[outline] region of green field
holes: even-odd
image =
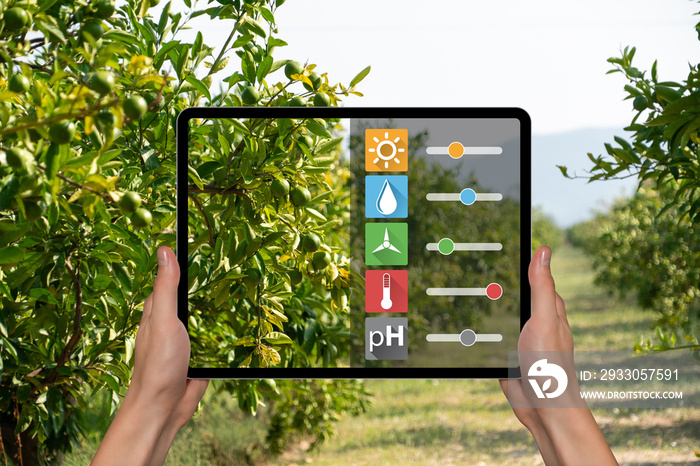
[[[538,451],[528,432],[514,417],[496,381],[480,380],[383,380],[365,382],[374,394],[374,408],[362,416],[345,418],[337,425],[338,435],[316,452],[306,452],[311,439],[299,439],[295,446],[278,458],[268,458],[259,446],[264,440],[266,419],[263,411],[257,419],[244,416],[236,407],[235,400],[215,396],[212,389],[206,396],[199,413],[179,434],[166,463],[170,465],[229,464],[298,464],[309,463],[321,465],[354,464],[543,464]],[[557,288],[566,302],[568,315],[577,350],[630,350],[635,338],[643,334],[650,336],[651,313],[642,311],[631,302],[620,303],[592,285],[593,274],[588,261],[580,251],[565,247],[554,253],[552,266]],[[693,451],[700,448],[700,409],[626,410],[595,409],[594,414],[619,461],[626,464],[689,464],[698,461]],[[96,447],[96,441],[88,441],[81,451],[68,458],[66,464],[87,464]]]

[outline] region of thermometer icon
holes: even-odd
[[[383,293],[383,298],[381,302],[381,307],[386,310],[390,309],[393,303],[390,297],[390,287],[391,277],[389,273],[384,273],[383,278],[383,285],[382,289]]]

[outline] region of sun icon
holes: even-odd
[[[365,136],[366,146],[366,169],[369,171],[407,171],[407,154],[406,152],[407,130],[393,129],[372,130],[368,129]]]

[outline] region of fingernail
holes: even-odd
[[[167,266],[168,264],[168,260],[167,251],[165,248],[161,248],[157,251],[158,263],[159,267]]]
[[[550,265],[551,257],[551,249],[547,248],[544,248],[542,252],[541,259],[541,265],[545,265],[546,266]]]

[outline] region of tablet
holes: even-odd
[[[531,127],[528,113],[518,108],[325,108],[321,107],[217,108],[183,109],[177,120],[177,254],[181,275],[178,291],[178,315],[188,330],[191,346],[189,378],[505,378],[520,374],[509,365],[508,351],[516,351],[521,328],[530,315],[530,292],[526,274],[531,252]]]

